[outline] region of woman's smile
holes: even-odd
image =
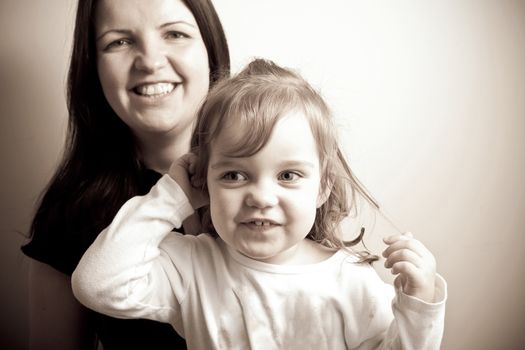
[[[151,134],[157,137],[165,137],[167,142],[172,142],[176,139],[187,138],[183,142],[188,142],[192,123],[197,111],[209,88],[209,68],[207,50],[194,16],[182,1],[164,0],[137,2],[132,6],[127,6],[127,0],[102,1],[97,7],[97,19],[95,24],[97,53],[97,65],[100,81],[105,97],[112,108],[122,121],[127,124],[141,141],[147,143]]]
[[[139,85],[132,89],[133,92],[141,96],[149,97],[153,98],[165,95],[170,93],[176,88],[177,84],[161,82],[162,83],[155,83],[143,84]]]

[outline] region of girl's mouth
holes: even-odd
[[[268,227],[274,224],[270,223],[272,222],[266,221],[261,221],[258,220],[254,221],[248,223],[251,224],[252,224],[256,226],[263,226]]]
[[[255,220],[250,220],[243,222],[243,225],[251,229],[251,230],[262,231],[271,229],[281,225],[271,220],[257,219],[253,219]]]

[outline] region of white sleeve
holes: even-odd
[[[73,274],[71,281],[74,295],[84,305],[98,312],[121,318],[144,318],[173,323],[174,317],[178,319],[179,303],[186,289],[183,276],[178,273],[170,258],[159,247],[162,240],[169,235],[172,243],[175,234],[181,236],[175,241],[181,245],[180,254],[187,254],[190,261],[192,240],[185,240],[180,234],[172,232],[173,227],[180,227],[184,219],[194,212],[182,190],[171,177],[165,174],[145,196],[133,197],[124,204],[112,222],[97,238],[84,254]]]
[[[439,275],[437,275],[435,286],[436,290],[435,295],[435,302],[429,303],[423,301],[419,299],[405,294],[400,290],[396,290],[396,296],[392,304],[393,311],[395,319],[392,326],[397,329],[397,334],[393,343],[399,342],[402,347],[396,346],[395,348],[410,350],[417,349],[439,350],[444,330],[445,305],[447,297],[447,288],[445,280]]]
[[[386,298],[377,297],[374,307],[375,320],[372,320],[368,330],[370,337],[357,348],[361,350],[369,349],[388,350],[439,350],[444,330],[445,304],[447,297],[447,288],[445,280],[437,274],[435,303],[428,303],[405,294],[400,290],[396,290],[393,300],[391,299],[393,286],[384,284],[391,290],[385,293]],[[391,312],[386,312],[390,306],[387,304],[391,304],[394,320],[389,320],[392,316]]]

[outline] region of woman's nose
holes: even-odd
[[[272,183],[258,183],[251,186],[246,196],[245,202],[247,206],[248,206],[260,209],[268,208],[277,205],[278,201],[278,197],[275,189]]]
[[[144,45],[138,53],[135,59],[134,66],[137,70],[143,71],[148,73],[152,73],[162,68],[166,65],[168,61],[167,56],[162,47],[162,45],[150,42]]]

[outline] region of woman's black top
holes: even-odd
[[[105,350],[122,349],[186,349],[186,343],[169,324],[143,319],[119,319],[104,315],[90,310],[89,320]],[[88,232],[86,236],[90,237],[91,242],[79,242],[87,233],[78,235],[67,232],[35,232],[31,241],[22,247],[23,253],[29,257],[46,264],[70,276],[76,267],[86,249],[95,239],[99,232]],[[144,169],[139,177],[141,182],[139,185],[140,191],[139,195],[146,194],[162,175],[152,170]],[[83,229],[83,225],[79,223],[79,232]]]

